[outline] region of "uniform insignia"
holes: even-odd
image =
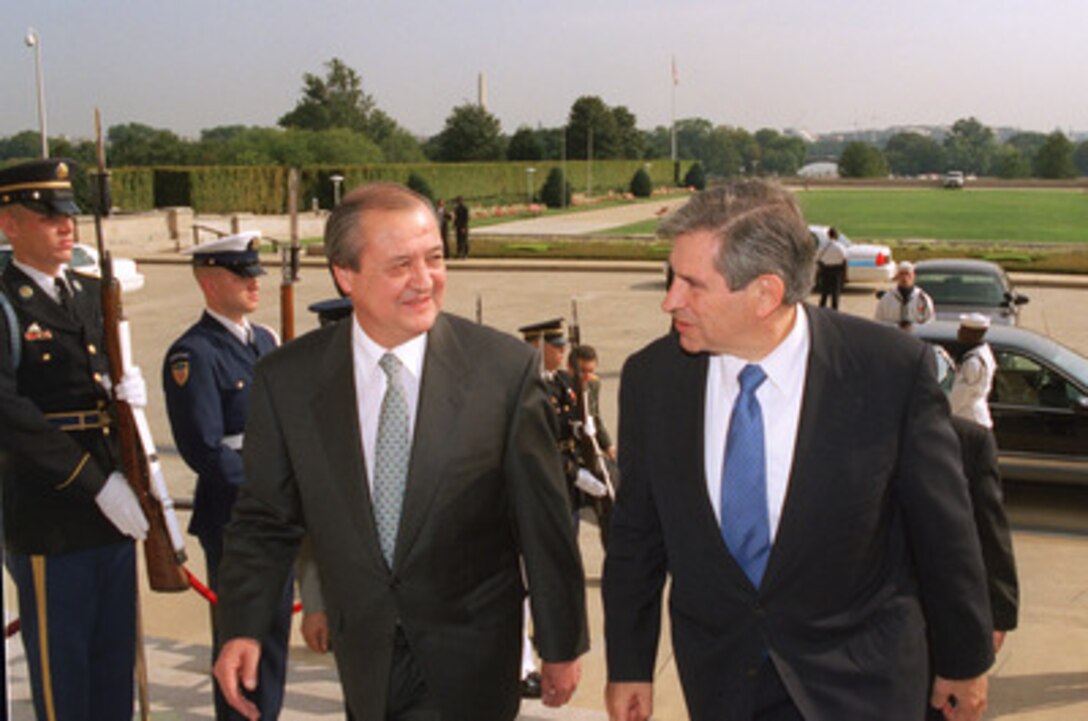
[[[57,179],[62,180],[66,180],[69,176],[69,168],[67,164],[63,162],[57,163],[56,171],[56,175]]]
[[[182,387],[188,382],[190,366],[188,359],[180,359],[172,362],[171,367],[171,374],[173,379],[177,386]]]
[[[19,287],[18,292],[21,298],[25,300],[29,299],[33,296],[34,292],[32,288],[28,285],[23,285]]]
[[[36,322],[32,322],[27,328],[24,334],[24,340],[28,342],[51,340],[52,338],[52,334],[50,330],[44,329]]]
[[[76,292],[82,292],[82,285],[78,279],[72,278],[72,285]]]

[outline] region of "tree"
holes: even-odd
[[[611,110],[615,123],[617,136],[616,141],[617,145],[615,158],[637,159],[642,157],[643,149],[643,135],[636,127],[636,116],[624,106],[616,106]]]
[[[684,186],[702,191],[706,186],[706,175],[702,165],[699,161],[695,161],[691,166],[685,175],[683,182]]]
[[[1003,144],[995,149],[991,163],[991,172],[997,177],[1007,179],[1030,177],[1031,173],[1031,164],[1020,149],[1010,144]]]
[[[1081,176],[1088,175],[1088,141],[1084,141],[1078,144],[1074,152],[1074,162]]]
[[[425,178],[414,171],[410,173],[406,182],[406,186],[429,200],[433,204],[435,200],[433,191]]]
[[[450,162],[502,160],[504,155],[500,121],[481,106],[471,103],[466,103],[453,109],[446,121],[443,131],[435,138],[436,158],[441,161]]]
[[[40,157],[41,147],[41,137],[38,131],[27,130],[0,140],[0,160],[33,159]]]
[[[901,176],[916,176],[931,173],[938,173],[945,169],[944,151],[939,143],[931,138],[915,132],[900,132],[890,137],[884,147],[884,151],[891,173]]]
[[[983,125],[974,117],[957,120],[953,125],[949,134],[945,139],[944,144],[946,155],[947,168],[960,170],[978,175],[987,175],[990,171],[991,158],[995,148],[994,133],[989,127]]]
[[[1058,179],[1073,178],[1077,176],[1077,170],[1073,160],[1074,148],[1073,144],[1063,132],[1056,130],[1047,136],[1045,141],[1036,154],[1034,166],[1035,173],[1038,177],[1050,179]]]
[[[567,157],[573,159],[588,159],[590,139],[592,143],[592,157],[596,159],[608,159],[617,157],[619,144],[618,130],[615,116],[601,98],[594,96],[584,96],[577,99],[571,107],[567,127]]]
[[[342,127],[361,132],[366,132],[369,116],[376,106],[371,96],[363,92],[361,76],[337,57],[324,64],[328,70],[324,79],[310,73],[304,73],[303,96],[297,103],[294,109],[280,118],[278,123],[281,127],[314,130],[323,130],[336,127]]]
[[[507,159],[513,161],[537,161],[544,158],[544,146],[537,132],[526,126],[520,126],[511,137],[507,146]]]
[[[860,141],[854,141],[846,145],[839,160],[839,172],[842,177],[864,178],[877,177],[885,177],[888,173],[888,163],[882,152],[874,146]]]
[[[189,159],[189,147],[172,131],[154,128],[140,123],[111,126],[107,134],[110,150],[109,155],[111,166],[179,165],[187,163]]]
[[[653,188],[651,178],[645,167],[639,167],[632,177],[630,184],[630,192],[636,197],[642,198],[651,197]]]
[[[541,199],[547,207],[553,208],[566,207],[570,205],[571,197],[571,185],[567,182],[561,169],[557,167],[552,167],[540,192]]]
[[[803,163],[806,153],[806,147],[802,138],[785,136],[773,129],[763,128],[756,132],[754,139],[759,148],[760,158],[759,170],[760,174],[779,175],[794,175]]]

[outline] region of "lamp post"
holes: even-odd
[[[532,180],[536,169],[535,167],[526,167],[527,177],[527,203],[531,205],[533,202],[533,184]]]
[[[34,49],[35,56],[36,80],[38,99],[38,110],[42,152],[42,158],[48,158],[49,153],[48,146],[45,101],[43,78],[41,60],[41,52],[40,39],[34,28],[29,28],[24,40],[26,46]]]
[[[334,200],[334,208],[340,204],[340,195],[341,185],[344,179],[344,176],[340,174],[333,174],[329,177],[333,184]]]

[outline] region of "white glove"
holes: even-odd
[[[576,487],[593,497],[598,498],[606,496],[608,491],[607,486],[593,475],[591,472],[584,468],[580,467],[575,482]]]
[[[125,371],[121,378],[114,387],[114,395],[117,400],[127,402],[133,409],[141,409],[147,407],[147,391],[146,384],[139,367],[133,366]]]
[[[137,540],[145,540],[149,526],[138,499],[123,475],[115,470],[109,476],[104,486],[95,497],[95,501],[106,518],[122,533]]]

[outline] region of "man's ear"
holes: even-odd
[[[331,269],[335,282],[344,295],[351,295],[354,278],[354,273],[348,269],[339,266],[333,265]]]
[[[759,317],[766,317],[779,308],[782,304],[785,293],[785,284],[779,276],[772,274],[764,274],[757,277],[753,283],[755,292],[756,311]]]

